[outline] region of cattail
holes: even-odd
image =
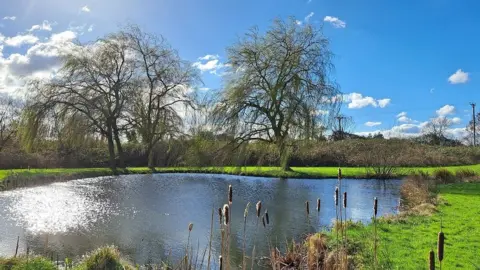
[[[256,205],[257,218],[261,217],[260,216],[261,206],[262,206],[261,201],[258,201]]]
[[[343,197],[343,207],[346,208],[347,208],[347,192],[344,192]]]
[[[223,259],[221,255],[219,257],[219,269],[222,270],[223,270]]]
[[[309,201],[307,201],[305,202],[306,210],[307,215],[309,215],[310,211],[309,210]]]
[[[374,211],[374,215],[376,218],[378,211],[378,201],[376,196],[374,199],[374,205],[373,209]]]
[[[338,168],[338,179],[342,179],[342,172],[341,168]]]
[[[269,225],[269,217],[268,210],[266,210],[265,213],[265,217],[267,225]]]
[[[266,227],[265,216],[263,216],[262,219],[262,221],[264,228]]]
[[[225,223],[225,225],[228,225],[229,221],[229,205],[227,204],[226,203],[223,207],[223,215]]]
[[[230,206],[232,203],[233,192],[232,185],[229,185],[228,192],[228,199]]]
[[[338,206],[338,201],[339,189],[337,186],[335,189],[334,199],[335,201],[335,205]]]
[[[317,201],[317,207],[316,208],[317,212],[320,212],[320,208],[321,204],[320,198],[318,198]]]
[[[433,250],[432,249],[429,253],[429,270],[435,270],[435,255]]]
[[[193,223],[189,223],[188,229],[190,233],[191,232],[193,228]]]
[[[222,216],[223,216],[222,212],[222,208],[218,208],[219,219],[219,223],[222,224]]]
[[[438,238],[437,255],[439,260],[441,263],[444,257],[444,234],[443,232],[439,232],[438,234]]]

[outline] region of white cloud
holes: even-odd
[[[220,62],[220,57],[217,55],[206,55],[198,58],[199,61],[193,63],[192,66],[198,68],[202,73],[204,72],[208,72],[215,75],[222,75],[218,72],[223,69],[228,66],[227,65]]]
[[[34,36],[30,34],[25,34],[27,35],[18,35],[13,37],[9,37],[4,40],[6,46],[19,47],[25,44],[33,44],[37,42],[39,40],[38,37]]]
[[[452,124],[460,124],[462,121],[459,117],[455,117],[451,119]]]
[[[92,25],[94,24],[90,25],[87,31],[90,32],[92,32],[94,29],[94,25]]]
[[[446,105],[440,108],[441,109],[436,110],[436,114],[439,116],[445,116],[450,115],[455,113],[455,107],[451,105]]]
[[[367,122],[363,125],[370,127],[372,127],[377,126],[383,124],[380,122],[373,122],[369,121]]]
[[[24,54],[14,53],[5,58],[0,52],[0,89],[4,92],[21,95],[25,80],[36,78],[47,78],[59,69],[61,65],[61,56],[72,51],[75,46],[71,41],[76,38],[76,34],[70,31],[53,34],[48,39],[43,42],[37,42],[28,48]],[[10,39],[10,43],[16,42],[15,40]]]
[[[378,101],[377,99],[378,105],[381,108],[387,107],[386,106],[390,103],[391,99],[379,99]]]
[[[362,94],[354,92],[343,96],[343,98],[344,102],[348,102],[348,108],[353,109],[358,109],[363,108],[368,106],[384,108],[385,107],[390,103],[391,99],[380,99],[376,100],[375,98],[368,96],[363,96]]]
[[[346,22],[343,21],[336,17],[330,16],[325,16],[324,19],[325,22],[329,22],[331,24],[336,28],[345,28],[346,26]]]
[[[469,73],[465,72],[460,69],[459,69],[447,79],[452,84],[459,84],[466,83],[469,79]]]
[[[16,20],[16,16],[6,16],[2,18],[4,19],[2,20],[8,20],[15,21]]]
[[[407,115],[407,112],[402,112],[398,114],[397,113],[397,118],[403,117]]]
[[[296,20],[296,24],[298,25],[302,25],[303,24],[302,21]]]
[[[208,91],[211,89],[207,87],[202,87],[198,89],[201,91]]]
[[[42,24],[40,25],[33,25],[28,31],[30,32],[39,30],[52,31],[52,25],[54,25],[57,23],[51,23],[47,20],[44,20]]]
[[[91,11],[89,7],[86,5],[79,10],[82,12],[89,13]]]

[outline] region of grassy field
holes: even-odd
[[[338,167],[292,167],[292,172],[284,172],[278,167],[255,167],[252,166],[248,167],[178,167],[156,168],[157,172],[162,173],[174,172],[179,173],[183,172],[186,173],[192,172],[201,173],[220,173],[246,175],[255,176],[278,177],[303,178],[333,178],[337,177]],[[111,175],[112,171],[107,168],[83,168],[59,169],[29,169],[0,170],[0,181],[12,173],[36,175],[34,174],[51,175],[73,174],[90,173],[96,173],[106,175]],[[454,173],[459,170],[470,170],[480,174],[480,164],[478,165],[457,166],[437,167],[422,167],[400,168],[397,170],[396,177],[402,177],[419,170],[431,173],[440,168],[444,168]],[[342,167],[342,173],[344,178],[366,178],[366,170],[362,167]],[[128,168],[128,173],[150,173],[151,171],[145,167]]]
[[[442,269],[480,269],[480,218],[480,183],[461,183],[439,186],[440,203],[435,214],[431,216],[414,216],[401,221],[391,221],[385,220],[378,223],[379,245],[379,263],[388,269],[427,269],[429,251],[434,250],[436,255],[437,236],[442,221],[445,235],[445,250]],[[359,260],[364,260],[366,265],[371,261],[372,235],[373,225],[355,227],[349,231],[349,239],[364,250],[358,255],[363,257]],[[439,266],[438,260],[435,265]]]

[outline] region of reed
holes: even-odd
[[[256,238],[256,234],[257,234],[260,217],[261,209],[262,209],[262,205],[261,201],[258,201],[256,205],[256,214],[257,218],[255,231],[254,236],[253,248],[252,253],[252,260],[251,269],[253,270],[254,268],[255,258]]]
[[[378,260],[377,259],[377,222],[376,222],[378,210],[378,200],[376,196],[374,199],[373,213],[374,212],[373,218],[374,228],[374,262],[375,268],[376,268]]]
[[[212,208],[211,218],[210,235],[209,241],[208,256],[207,269],[212,269],[210,268],[211,260],[212,242],[213,238],[214,222],[214,208]]]
[[[223,270],[223,258],[220,254],[219,259],[219,269],[222,270]]]
[[[309,202],[310,201],[306,201],[305,204],[307,217],[308,217],[310,213]]]
[[[345,263],[346,265],[348,262],[348,252],[347,247],[348,243],[347,230],[347,210],[346,212],[347,206],[347,192],[344,192],[343,195],[343,200],[344,216],[345,214],[343,233],[344,231],[344,237]],[[349,268],[347,267],[349,266],[345,265],[345,269]]]
[[[266,210],[264,216],[265,214],[266,221],[268,226],[269,224],[269,217],[268,210]]]
[[[245,270],[246,268],[246,223],[249,210],[250,204],[250,202],[248,202],[246,206],[244,211],[244,215],[243,240],[243,250],[242,265],[242,269]]]
[[[232,204],[233,194],[233,190],[232,185],[229,185],[228,192],[228,201],[230,205]]]
[[[338,212],[339,194],[339,190],[338,185],[335,189],[334,198],[335,207],[336,217],[335,223],[338,224],[339,221]],[[339,245],[339,231],[337,227],[336,230],[336,245],[338,251]],[[337,252],[337,256],[336,261],[337,263],[339,261],[338,254]],[[341,173],[340,169],[339,172],[340,173]]]

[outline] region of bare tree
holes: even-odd
[[[429,122],[422,128],[422,133],[428,137],[432,144],[438,145],[442,143],[446,138],[446,130],[452,125],[452,121],[446,117],[440,116],[439,117],[431,118]]]
[[[154,149],[157,143],[169,135],[173,135],[181,131],[182,116],[178,113],[182,110],[181,106],[192,106],[192,99],[190,95],[191,87],[199,81],[199,75],[196,69],[188,62],[181,59],[176,51],[172,49],[163,37],[159,37],[144,32],[132,24],[120,33],[127,40],[136,62],[137,70],[138,88],[129,107],[129,120],[138,132],[147,152],[148,158],[148,167],[154,169]]]
[[[2,95],[0,98],[0,151],[2,151],[9,142],[11,142],[17,131],[18,123],[20,119],[22,105],[20,101],[10,97],[6,95]]]
[[[240,143],[257,140],[275,144],[280,154],[281,169],[288,170],[288,141],[291,137],[292,130],[301,125],[305,125],[305,121],[312,121],[311,112],[317,110],[332,110],[335,106],[334,98],[339,94],[336,85],[329,80],[329,71],[333,67],[330,61],[331,54],[328,48],[329,41],[323,36],[321,29],[317,29],[310,25],[301,26],[297,25],[294,19],[290,17],[289,21],[275,20],[272,26],[265,34],[261,34],[256,27],[252,30],[242,39],[228,49],[229,67],[229,75],[226,81],[226,87],[217,104],[214,115],[217,123],[222,129],[231,131],[236,137],[236,141]]]
[[[55,110],[73,114],[80,113],[85,116],[94,128],[107,139],[110,159],[110,166],[114,171],[117,165],[115,159],[115,144],[119,158],[118,167],[125,167],[123,156],[123,151],[120,138],[119,120],[123,113],[127,99],[131,97],[136,85],[134,80],[135,64],[128,52],[128,45],[121,35],[111,35],[92,44],[84,45],[77,45],[73,51],[64,57],[63,66],[54,79],[47,82],[35,82],[30,85],[34,94],[31,108],[35,111]]]

